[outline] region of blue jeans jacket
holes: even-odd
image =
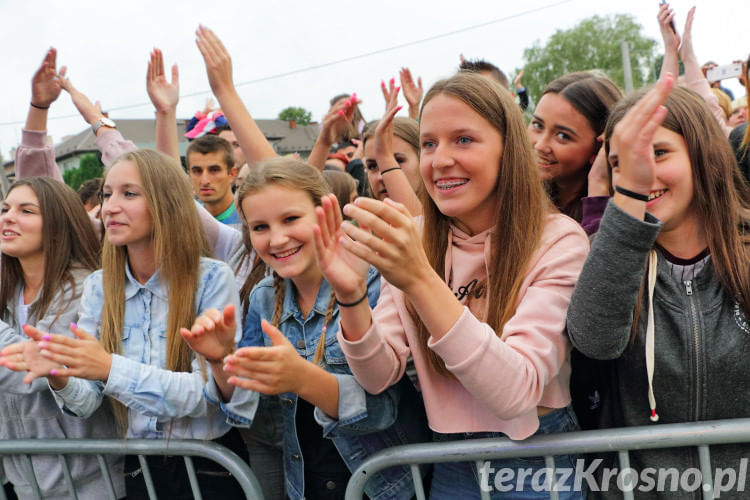
[[[429,441],[431,436],[427,424],[421,397],[407,378],[378,396],[367,394],[354,378],[336,338],[338,327],[338,309],[334,308],[333,316],[328,325],[325,342],[324,368],[336,376],[339,384],[339,420],[332,419],[316,408],[314,417],[322,427],[324,436],[331,439],[348,468],[352,471],[369,456],[377,451],[396,445]],[[304,318],[295,299],[291,280],[285,283],[285,295],[279,328],[305,359],[312,361],[321,332],[331,292],[329,284],[323,280],[313,310]],[[292,393],[280,394],[282,416],[284,424],[284,464],[287,493],[291,499],[301,499],[316,493],[304,491],[304,463],[296,431],[297,395]],[[273,277],[268,277],[260,282],[252,292],[240,347],[270,345],[270,341],[260,329],[260,319],[272,320],[274,300]],[[371,499],[410,499],[415,492],[408,466],[385,470],[373,476],[367,485],[366,492]],[[215,385],[207,388],[206,397],[210,402],[221,407],[231,425],[246,427],[250,425],[258,408],[259,394],[236,388],[230,402],[221,404]],[[374,307],[379,296],[380,280],[376,270],[371,268],[367,277],[369,304]]]

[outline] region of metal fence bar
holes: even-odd
[[[413,481],[415,488],[415,493],[417,500],[426,500],[425,495],[420,468],[418,465],[411,465],[410,467]]]
[[[550,472],[548,479],[551,483],[549,488],[551,500],[559,500],[559,496],[558,492],[553,488],[556,482],[555,465],[554,456],[548,455],[545,458],[545,466]]]
[[[108,465],[103,454],[98,454],[97,457],[99,465],[103,480],[108,486],[109,490],[110,500],[117,500],[117,498],[113,482],[110,474]]]
[[[534,436],[522,441],[514,441],[502,439],[482,439],[457,442],[429,443],[393,447],[374,454],[358,467],[347,486],[346,500],[362,498],[364,485],[371,475],[385,468],[398,465],[458,462],[552,455],[577,454],[655,449],[678,447],[691,447],[705,445],[745,443],[750,442],[750,418],[709,421],[573,432],[563,434]]]
[[[146,459],[144,455],[139,454],[138,457],[139,463],[141,467],[141,473],[143,476],[147,491],[150,500],[158,500],[158,497],[155,491],[155,488],[149,467]]]
[[[60,454],[59,457],[63,469],[63,473],[66,485],[67,485],[69,494],[71,499],[76,500],[78,499],[75,489],[74,483],[70,471],[65,455]]]
[[[706,500],[710,500],[714,498],[714,488],[711,469],[710,451],[708,445],[698,446],[699,459],[702,481],[703,498]]]
[[[618,453],[618,457],[620,465],[620,470],[630,470],[630,463],[629,454],[627,450],[620,450]],[[623,488],[623,496],[624,500],[634,500],[633,489]],[[631,478],[632,482],[636,479]],[[635,486],[634,482],[631,486]]]
[[[202,500],[202,495],[199,487],[194,465],[192,460],[190,456],[185,456],[184,459],[186,469],[193,494],[194,500]]]
[[[155,456],[186,455],[208,459],[219,464],[229,472],[239,484],[248,499],[263,499],[262,491],[256,478],[246,462],[230,450],[213,442],[194,440],[166,440],[144,439],[131,440],[113,439],[86,439],[82,440],[68,439],[51,439],[47,440],[0,440],[0,455],[21,455],[32,471],[29,455],[130,455],[147,456]],[[31,476],[32,488],[38,498],[42,497],[32,472]]]
[[[36,475],[34,473],[32,462],[28,454],[23,454],[22,459],[24,465],[30,474],[29,481],[31,488],[33,494],[35,499],[40,499],[42,498],[40,489],[36,479]]]

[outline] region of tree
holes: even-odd
[[[312,118],[312,113],[308,111],[301,107],[295,107],[291,106],[284,109],[279,113],[278,118],[279,120],[290,121],[294,121],[298,124],[303,125],[307,125],[311,122]]]
[[[103,176],[103,165],[98,157],[93,154],[86,154],[80,159],[79,167],[65,171],[63,174],[63,179],[65,183],[75,190],[79,188],[84,181]]]
[[[570,72],[588,70],[600,70],[604,72],[622,88],[624,88],[624,74],[621,51],[621,42],[628,42],[629,46],[634,87],[637,88],[654,79],[655,50],[657,42],[643,35],[641,25],[636,22],[633,16],[625,14],[604,17],[596,16],[585,19],[573,28],[568,30],[557,30],[543,47],[538,41],[530,48],[524,50],[524,72],[523,83],[534,100],[538,100],[545,86],[554,79]]]

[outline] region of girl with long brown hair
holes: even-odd
[[[102,219],[106,233],[102,255],[102,269],[89,276],[84,284],[77,326],[71,323],[74,339],[61,335],[49,335],[27,326],[24,330],[36,339],[42,355],[58,365],[48,378],[65,410],[80,417],[88,417],[101,405],[104,396],[111,398],[117,419],[130,438],[153,438],[218,439],[230,429],[218,411],[206,403],[202,393],[207,380],[205,362],[218,364],[222,361],[198,358],[182,340],[179,331],[180,325],[189,324],[206,309],[239,302],[232,271],[225,264],[204,257],[206,245],[188,180],[177,161],[155,151],[137,150],[123,155],[105,172],[102,188]],[[181,458],[173,457],[166,461],[160,458],[149,462],[159,492],[174,498],[181,497],[181,487],[192,496]],[[204,498],[223,498],[241,494],[237,483],[213,474],[201,474],[201,465],[198,476]],[[128,498],[147,496],[137,457],[127,457],[126,464]]]
[[[340,307],[316,260],[313,231],[317,211],[323,202],[330,204],[329,188],[319,170],[300,161],[284,158],[264,161],[253,168],[237,192],[237,200],[253,247],[264,263],[273,269],[273,275],[263,279],[253,288],[244,320],[243,336],[237,351],[225,358],[225,367],[214,366],[212,372],[218,390],[207,391],[206,397],[226,412],[228,417],[242,428],[250,425],[266,411],[260,395],[280,396],[283,421],[286,493],[292,499],[313,498],[342,499],[351,472],[370,454],[384,447],[402,443],[403,436],[415,441],[425,438],[424,414],[420,399],[410,381],[404,379],[398,387],[383,396],[366,395],[364,390],[354,379],[336,339]],[[197,352],[212,358],[224,357],[233,351],[234,309],[230,306],[221,311],[212,309],[197,319],[191,330],[183,329],[183,336]],[[375,499],[409,499],[415,494],[409,469],[402,467],[388,474],[377,473],[367,487],[368,497]],[[373,306],[379,297],[380,279],[376,270],[360,260],[356,265],[366,284],[366,302]]]
[[[322,271],[342,304],[338,340],[358,381],[371,393],[379,393],[400,379],[412,355],[429,422],[437,441],[496,436],[523,439],[537,433],[559,432],[577,429],[568,386],[570,346],[564,333],[567,304],[589,247],[584,231],[572,220],[553,211],[542,185],[520,111],[506,91],[479,75],[462,73],[434,85],[424,99],[420,121],[423,220],[420,227],[402,204],[361,198],[344,207],[344,213],[357,221],[360,227],[341,221],[334,206],[324,203],[316,238]],[[431,491],[432,498],[480,498],[480,487],[473,464],[436,464]],[[374,311],[361,299],[364,283],[347,261],[354,255],[377,267],[385,280],[379,301]],[[491,468],[544,468],[543,458],[529,461],[492,460]],[[531,491],[530,478],[517,477],[522,494],[547,498],[549,491]],[[557,467],[573,467],[571,456],[556,457]],[[581,492],[560,493],[563,498],[582,498]]]
[[[746,389],[749,373],[746,355],[750,346],[750,257],[748,192],[722,131],[698,93],[674,86],[674,76],[666,73],[654,87],[629,95],[614,109],[606,128],[605,140],[615,193],[607,208],[570,304],[567,325],[572,344],[587,356],[615,361],[613,389],[604,401],[604,410],[617,426],[652,425],[750,416],[750,395]],[[668,449],[630,453],[630,465],[636,472],[637,482],[651,468],[669,467],[682,472],[699,465],[696,449]],[[718,471],[739,465],[747,446],[711,446],[711,463]],[[722,492],[722,497],[743,498],[744,492]],[[681,489],[672,496],[680,499],[691,493]],[[621,494],[611,483],[609,488],[617,498]]]

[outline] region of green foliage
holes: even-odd
[[[97,156],[93,154],[86,154],[81,159],[78,168],[68,170],[63,173],[63,179],[65,183],[75,190],[79,188],[84,181],[103,176],[103,165]]]
[[[279,113],[278,118],[279,120],[290,121],[294,120],[297,124],[302,125],[307,125],[311,123],[312,117],[312,113],[308,111],[301,107],[290,106],[284,109]]]
[[[624,90],[624,74],[620,44],[624,41],[628,42],[629,46],[634,88],[638,88],[649,82],[654,80],[654,69],[656,41],[646,37],[641,32],[643,27],[636,22],[633,16],[625,14],[604,17],[596,16],[585,19],[573,28],[568,30],[557,30],[543,47],[538,40],[531,48],[524,50],[524,74],[522,82],[534,101],[538,101],[544,87],[554,79],[571,72],[587,70],[602,70]]]

